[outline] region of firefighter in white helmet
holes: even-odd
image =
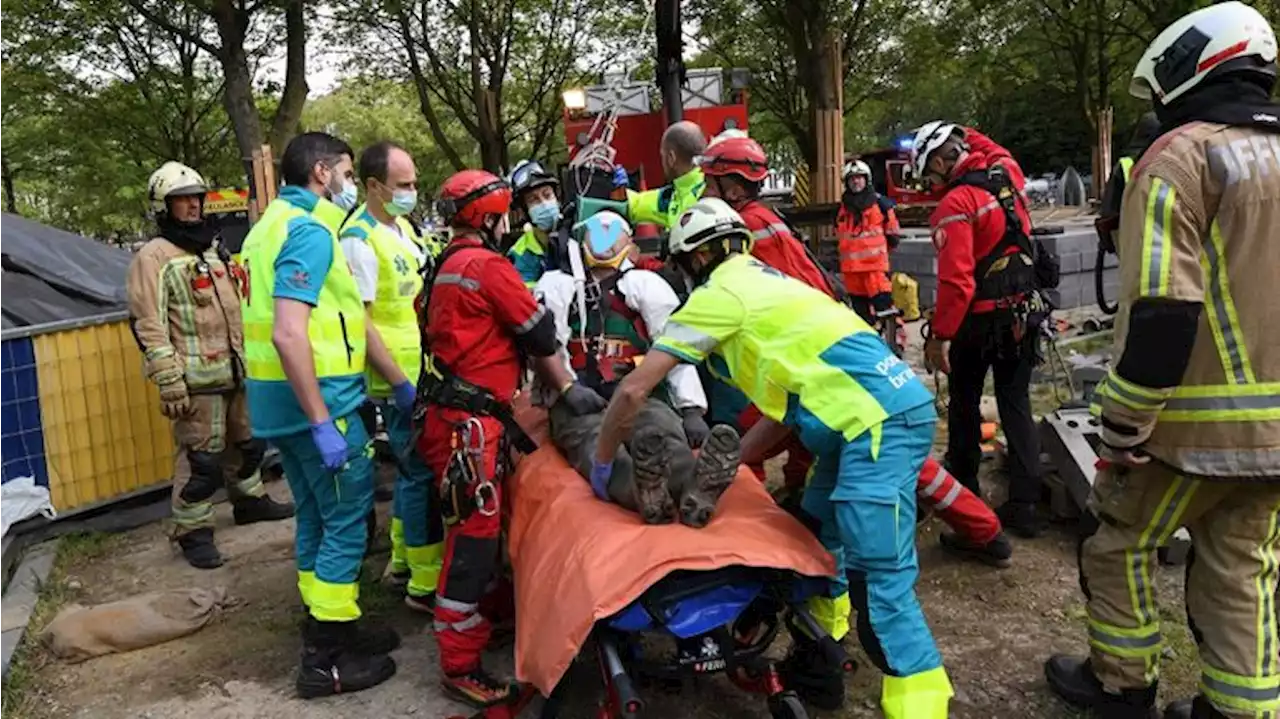
[[[1152,100],[1163,134],[1136,162],[1123,200],[1118,244],[1121,281],[1115,364],[1094,394],[1101,416],[1101,457],[1109,463],[1095,478],[1090,505],[1099,522],[1081,548],[1081,580],[1088,602],[1089,659],[1055,656],[1045,664],[1049,684],[1060,696],[1103,717],[1152,717],[1163,641],[1152,576],[1156,551],[1180,526],[1190,529],[1193,550],[1187,569],[1186,606],[1200,656],[1199,695],[1165,710],[1167,719],[1275,716],[1280,710],[1280,643],[1275,609],[1280,530],[1280,338],[1273,324],[1280,307],[1274,292],[1280,266],[1280,105],[1270,98],[1276,79],[1277,39],[1261,13],[1239,2],[1227,2],[1193,12],[1172,24],[1144,52],[1132,79],[1131,94]]]
[[[146,376],[159,387],[162,413],[173,422],[177,451],[173,477],[172,510],[173,534],[189,564],[210,570],[221,565],[223,560],[213,540],[214,510],[211,499],[216,490],[225,485],[232,502],[236,525],[293,517],[293,505],[274,502],[266,493],[258,472],[267,446],[251,436],[243,382],[245,374],[240,303],[246,277],[241,270],[214,241],[218,232],[202,211],[207,187],[199,173],[177,162],[167,162],[150,177],[147,196],[160,233],[137,253],[130,266],[127,288],[132,328],[143,355]]]

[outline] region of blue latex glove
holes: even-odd
[[[629,176],[626,169],[620,165],[615,165],[613,172],[613,186],[616,188],[621,188],[629,186]]]
[[[322,463],[326,470],[333,472],[341,470],[346,465],[348,447],[347,442],[336,426],[335,421],[331,418],[322,422],[311,425],[311,434],[314,442],[321,456]]]
[[[412,381],[407,380],[393,387],[394,398],[394,402],[397,408],[401,413],[408,414],[412,412],[416,397],[416,387]]]
[[[597,498],[605,501],[609,501],[609,497],[607,489],[613,466],[612,461],[602,463],[593,458],[589,481],[593,492]]]

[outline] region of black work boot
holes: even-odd
[[[629,448],[633,461],[633,475],[640,517],[648,524],[663,524],[671,522],[674,505],[668,486],[671,458],[664,436],[650,429],[641,429],[635,433]]]
[[[289,502],[277,502],[267,495],[263,495],[259,497],[247,497],[238,499],[233,502],[233,517],[236,525],[246,525],[259,522],[283,520],[294,516],[294,505]]]
[[[1226,715],[1213,706],[1203,695],[1198,695],[1192,700],[1180,700],[1167,705],[1162,719],[1229,719]]]
[[[1093,710],[1098,719],[1158,719],[1159,713],[1155,706],[1157,687],[1155,683],[1141,689],[1127,689],[1115,694],[1107,692],[1092,670],[1090,660],[1064,655],[1054,655],[1045,664],[1045,673],[1049,686],[1059,697],[1074,706]]]
[[[975,560],[993,567],[1004,568],[1011,566],[1013,546],[1003,532],[999,533],[991,541],[984,545],[978,545],[970,543],[953,532],[943,532],[939,537],[939,542],[943,549],[949,553],[962,558]]]
[[[352,633],[346,622],[321,622],[310,616],[303,630],[303,647],[300,666],[296,682],[297,693],[301,698],[308,699],[358,691],[378,685],[396,674],[396,665],[390,657],[383,655],[366,655],[354,651],[344,642]]]
[[[737,432],[730,426],[721,424],[713,427],[703,445],[694,465],[692,485],[681,499],[679,510],[680,521],[690,527],[701,528],[710,521],[719,498],[732,483],[737,473],[740,463],[741,440]]]
[[[365,617],[361,618],[354,621],[343,623],[349,631],[345,639],[347,647],[351,652],[368,656],[388,654],[401,646],[401,637],[393,628]]]
[[[1001,522],[1003,529],[1008,531],[1021,538],[1028,539],[1034,539],[1040,537],[1048,528],[1048,523],[1040,517],[1034,503],[1008,501],[996,509],[995,513]]]
[[[223,559],[214,542],[214,530],[210,528],[199,528],[178,536],[177,541],[182,551],[184,557],[192,567],[203,569],[214,569],[223,565]]]
[[[785,689],[795,691],[806,704],[825,711],[837,711],[843,706],[845,698],[845,672],[843,666],[831,664],[815,641],[792,631],[794,642],[791,652],[776,666]]]

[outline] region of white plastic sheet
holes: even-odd
[[[0,485],[0,536],[6,535],[12,525],[26,518],[41,514],[50,519],[54,518],[56,514],[47,488],[36,484],[33,477],[26,476],[17,478]]]

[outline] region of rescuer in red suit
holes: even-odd
[[[1036,537],[1047,525],[1035,512],[1042,490],[1039,461],[1039,442],[1029,400],[1029,384],[1037,359],[1038,321],[1047,310],[1038,301],[1038,270],[1032,259],[1030,218],[1023,193],[1026,180],[1020,167],[1007,150],[975,130],[937,120],[918,129],[914,142],[913,158],[916,175],[948,190],[931,216],[932,238],[938,257],[938,286],[936,304],[925,349],[927,365],[949,374],[949,443],[946,459],[948,468],[966,487],[978,494],[981,430],[980,402],[987,371],[992,370],[1000,417],[1009,448],[1010,470],[1009,500],[996,511],[1006,528],[1023,537]]]
[[[536,448],[513,420],[510,403],[518,387],[525,356],[548,386],[560,388],[558,402],[565,402],[576,415],[600,412],[607,404],[598,394],[574,381],[556,357],[554,318],[536,303],[512,265],[497,250],[511,202],[511,188],[499,178],[482,170],[464,170],[449,178],[441,189],[436,209],[451,229],[452,239],[439,258],[432,285],[424,296],[425,346],[430,352],[430,365],[420,385],[423,429],[419,450],[439,481],[447,528],[444,562],[437,592],[434,622],[446,690],[478,706],[490,706],[508,700],[515,688],[508,682],[498,681],[480,667],[481,653],[490,638],[491,622],[480,611],[481,601],[498,568],[503,474],[511,445],[527,454]]]
[[[740,214],[753,236],[752,257],[838,300],[844,300],[843,287],[825,272],[781,218],[758,199],[761,182],[768,176],[767,156],[759,144],[744,134],[724,133],[711,142],[698,162],[707,180],[704,196],[722,198]],[[922,507],[936,512],[956,533],[943,533],[940,541],[948,550],[998,566],[1008,566],[1012,549],[1002,532],[1000,522],[980,498],[960,485],[936,461],[928,459],[922,469],[917,488]],[[788,492],[799,492],[804,486],[814,458],[793,433],[787,432],[763,457],[742,457],[757,476],[764,480],[764,461],[785,451],[789,456],[784,469],[784,481]],[[748,405],[730,422],[745,434],[762,416],[753,405]],[[713,413],[716,399],[725,396],[721,386],[709,387]]]

